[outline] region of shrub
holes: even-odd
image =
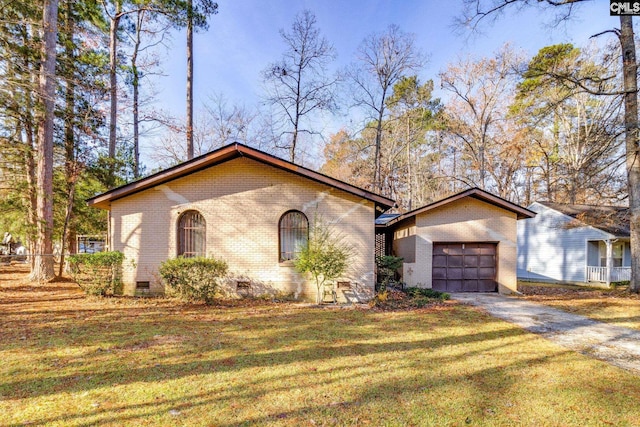
[[[225,261],[202,257],[184,258],[180,257],[168,260],[161,264],[159,272],[168,288],[169,292],[176,295],[181,299],[187,301],[203,301],[208,305],[212,303],[214,299],[219,285],[219,281],[227,274],[228,267]]]
[[[620,281],[616,282],[611,282],[610,287],[613,288],[622,287],[626,287],[630,285],[630,281]]]
[[[405,289],[407,295],[416,300],[417,304],[420,300],[427,299],[438,299],[444,301],[450,299],[450,294],[442,292],[427,288],[410,287]],[[426,301],[425,303],[422,305],[426,305]]]
[[[91,254],[79,254],[71,255],[67,258],[70,270],[73,278],[83,290],[86,294],[102,296],[121,292],[121,278],[122,264],[124,260],[124,256],[121,252],[115,251],[99,252]]]
[[[378,279],[377,288],[379,292],[385,291],[387,286],[394,280],[397,269],[401,268],[403,264],[403,258],[389,255],[383,256],[376,256],[376,263],[378,270]]]
[[[318,304],[322,303],[323,295],[323,289],[325,284],[340,277],[346,271],[353,254],[353,247],[344,240],[343,236],[339,234],[327,223],[316,217],[309,239],[301,249],[294,263],[296,270],[301,273],[307,273],[311,275],[315,281],[317,289],[316,300]]]

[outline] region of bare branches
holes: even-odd
[[[482,24],[489,25],[501,17],[506,11],[511,9],[522,10],[526,8],[536,8],[553,11],[548,15],[553,17],[553,25],[557,25],[562,22],[570,19],[575,12],[575,7],[579,4],[590,0],[463,0],[464,7],[462,14],[457,20],[457,24],[462,27],[470,29],[477,32]]]
[[[350,68],[347,73],[349,78],[355,86],[354,97],[355,105],[362,107],[369,113],[375,127],[376,132],[375,136],[376,140],[375,165],[373,176],[374,187],[377,191],[381,191],[383,186],[380,160],[383,134],[382,122],[385,117],[387,99],[390,95],[394,84],[407,74],[416,72],[423,65],[425,61],[421,53],[414,43],[414,35],[403,33],[397,25],[391,25],[383,34],[372,34],[363,40],[357,52],[358,63]]]
[[[288,148],[290,161],[295,161],[299,135],[303,133],[310,134],[318,134],[310,126],[308,118],[313,112],[335,111],[335,99],[334,88],[339,79],[337,76],[329,77],[327,67],[335,58],[335,49],[319,32],[315,15],[306,9],[296,17],[290,32],[281,30],[280,34],[286,48],[280,60],[269,65],[263,72],[263,80],[266,85],[266,100],[276,111],[286,124],[286,130],[281,131],[281,135],[288,135],[292,137],[282,145]]]

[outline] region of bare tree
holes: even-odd
[[[141,97],[141,88],[144,78],[153,75],[159,61],[152,51],[156,46],[164,44],[166,34],[171,23],[157,19],[147,10],[138,10],[135,14],[132,27],[128,34],[132,47],[130,62],[128,69],[127,81],[132,87],[132,101],[133,159],[133,177],[136,179],[140,177],[140,132],[146,130],[140,126],[146,121],[154,121],[153,114],[141,116],[140,112],[145,103],[149,103],[154,94],[147,93],[147,97]]]
[[[30,278],[37,281],[49,280],[55,277],[53,258],[50,256],[53,252],[52,238],[53,222],[53,159],[54,115],[56,80],[55,74],[56,58],[56,47],[58,27],[58,0],[45,0],[43,9],[42,32],[42,60],[40,71],[38,97],[39,101],[36,174],[37,184],[37,233],[35,243],[35,255]]]
[[[122,10],[122,1],[115,0],[113,6],[113,11],[108,13],[106,3],[104,3],[106,13],[109,19],[110,24],[109,37],[109,53],[110,57],[109,68],[110,107],[109,131],[108,154],[110,159],[115,159],[116,153],[117,110],[118,101],[117,74],[118,28],[119,30],[120,21],[125,14]]]
[[[193,150],[195,156],[207,153],[229,143],[238,141],[253,145],[260,139],[260,131],[257,124],[259,115],[253,110],[240,105],[231,105],[223,95],[215,94],[209,96],[207,101],[195,116],[193,135]],[[171,166],[184,161],[188,158],[185,145],[179,142],[184,136],[185,130],[181,119],[164,118],[164,125],[168,131],[153,145],[151,158],[163,166]]]
[[[381,150],[383,134],[383,123],[386,113],[386,102],[392,91],[393,85],[405,75],[415,73],[425,62],[415,44],[413,35],[405,33],[396,25],[390,25],[384,33],[369,35],[361,44],[357,53],[357,62],[347,72],[348,76],[355,86],[354,100],[356,105],[364,108],[370,112],[370,117],[375,127],[375,147],[373,184],[376,191],[381,191],[383,184],[381,178]]]
[[[308,122],[303,123],[311,114],[320,111],[333,111],[335,106],[333,90],[338,79],[337,75],[329,77],[327,68],[330,62],[335,59],[335,50],[325,37],[321,36],[315,16],[311,11],[306,10],[298,14],[289,32],[279,31],[286,48],[280,60],[269,65],[263,72],[263,79],[267,89],[266,99],[269,104],[275,107],[287,127],[282,133],[291,136],[284,147],[289,150],[289,158],[293,163],[296,159],[296,151],[301,133],[316,134]]]
[[[445,116],[447,131],[456,141],[461,143],[465,157],[470,161],[470,171],[477,171],[477,176],[467,176],[473,183],[483,189],[491,187],[502,197],[507,197],[509,192],[513,187],[513,180],[515,173],[522,163],[524,140],[517,137],[515,122],[508,117],[509,107],[514,97],[518,76],[514,71],[523,58],[507,45],[492,58],[466,59],[449,65],[447,70],[440,75],[443,89],[452,93],[452,97],[445,109]]]
[[[630,289],[635,292],[640,292],[640,149],[638,107],[638,91],[637,60],[632,16],[626,15],[620,15],[620,28],[604,31],[598,34],[611,33],[615,34],[620,44],[622,61],[622,74],[623,88],[618,94],[624,95],[624,117],[626,160],[629,200],[629,205],[631,213],[631,267],[632,273]],[[577,5],[590,0],[465,0],[466,7],[460,21],[463,25],[476,29],[482,21],[494,19],[502,12],[512,6],[528,6],[536,4],[538,7],[553,8],[556,21],[567,19],[577,12]],[[598,94],[605,96],[612,94],[606,91]]]

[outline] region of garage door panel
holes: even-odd
[[[493,292],[497,291],[497,286],[495,280],[479,280],[478,283],[478,288],[479,292]]]
[[[474,280],[478,278],[478,269],[476,268],[464,268],[464,271],[463,276],[465,280]]]
[[[464,250],[461,244],[449,244],[448,246],[447,244],[446,254],[449,255],[462,255],[464,254]]]
[[[464,258],[464,266],[467,267],[477,267],[479,263],[478,256],[471,256],[465,255]]]
[[[461,268],[453,268],[449,267],[447,270],[446,274],[446,278],[448,279],[452,279],[456,280],[459,279],[463,279],[463,269]]]
[[[462,267],[463,265],[463,261],[464,257],[455,255],[453,256],[448,256],[447,261],[448,267]]]
[[[434,280],[437,279],[441,279],[446,280],[447,278],[447,268],[445,267],[434,267],[432,271],[432,277]]]
[[[478,292],[478,281],[476,280],[463,280],[462,292]]]
[[[486,255],[484,254],[489,255],[489,254],[494,255],[496,254],[496,245],[494,244],[483,244],[481,248],[481,254]]]
[[[481,253],[481,248],[476,244],[465,244],[465,246],[464,251],[465,255],[480,255]]]
[[[433,255],[433,267],[446,267],[447,265],[447,256],[445,255]]]
[[[434,290],[446,292],[447,290],[447,283],[448,283],[446,279],[435,279],[435,277],[432,281],[432,289]]]
[[[497,249],[496,243],[436,243],[433,245],[432,266],[432,289],[449,292],[494,292],[497,288],[496,279]]]
[[[443,290],[447,292],[462,292],[464,288],[463,283],[465,282],[461,280],[448,280],[447,279],[445,287],[446,286]]]
[[[495,269],[493,268],[489,268],[483,267],[485,268],[479,268],[478,271],[478,279],[487,279],[491,280],[495,279]]]
[[[433,248],[433,253],[434,257],[437,255],[447,255],[447,250],[446,252],[447,245],[434,245]]]
[[[495,265],[495,256],[491,255],[481,255],[479,258],[479,266],[482,267],[494,267]]]

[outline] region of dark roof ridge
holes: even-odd
[[[543,201],[538,201],[536,202],[547,206],[551,205],[574,206],[580,206],[596,208],[613,208],[628,209],[629,207],[630,206],[612,205],[599,205],[591,204],[569,203],[555,202]]]
[[[517,219],[533,218],[536,214],[535,212],[488,192],[477,187],[472,187],[457,193],[433,202],[403,214],[387,223],[387,225],[393,224],[426,211],[436,208],[466,197],[470,197],[475,198],[513,212],[517,214]]]
[[[112,189],[88,199],[87,204],[106,209],[109,202],[171,181],[238,157],[245,157],[293,173],[374,202],[379,208],[378,212],[382,212],[394,206],[395,202],[389,198],[369,191],[321,173],[280,158],[262,151],[237,142],[233,142],[217,149],[155,173],[148,176]]]

